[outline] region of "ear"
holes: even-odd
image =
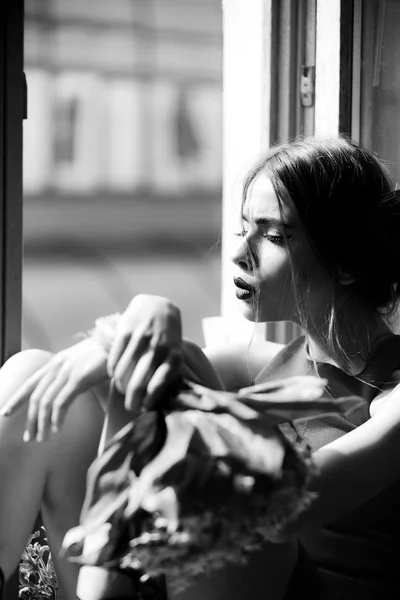
[[[342,285],[349,285],[355,282],[356,280],[354,276],[350,275],[350,274],[339,267],[337,272],[338,276],[338,282]]]

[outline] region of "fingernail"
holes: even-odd
[[[8,409],[5,407],[0,410],[0,416],[9,416],[10,414],[10,409]]]
[[[28,442],[32,439],[31,438],[29,431],[25,431],[23,435],[23,440],[24,442]]]
[[[44,439],[44,437],[42,433],[38,433],[36,437],[36,441],[38,442],[42,442]]]
[[[54,424],[52,424],[51,428],[52,432],[57,433],[60,431],[58,425]]]

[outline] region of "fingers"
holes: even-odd
[[[151,410],[155,407],[166,388],[181,372],[182,360],[181,352],[178,350],[173,350],[166,356],[166,349],[161,347],[151,350],[138,361],[132,372],[128,383],[126,387],[125,398],[125,408],[130,411],[137,412],[143,405],[146,409]]]
[[[0,412],[1,416],[9,416],[13,414],[19,410],[22,406],[28,402],[33,391],[36,387],[41,378],[46,370],[46,366],[37,371],[30,377],[24,383],[12,396]]]
[[[181,351],[175,349],[171,350],[167,347],[158,343],[158,340],[147,336],[140,336],[130,340],[114,370],[114,379],[117,390],[125,396],[125,406],[127,410],[134,412],[138,411],[146,400],[146,409],[154,407],[162,392],[180,369],[181,363]]]
[[[79,392],[74,384],[70,381],[61,389],[56,398],[53,404],[53,409],[51,419],[51,426],[53,431],[59,431],[62,427],[69,407]]]
[[[82,391],[73,380],[60,377],[47,386],[43,394],[40,392],[32,394],[29,404],[26,429],[24,435],[24,441],[31,441],[36,439],[37,442],[44,442],[49,436],[51,431],[55,433],[60,431],[65,420],[66,415],[70,406],[74,400]]]
[[[180,372],[182,360],[182,349],[171,347],[162,336],[142,330],[129,338],[123,335],[117,338],[111,350],[107,364],[108,373],[114,380],[116,389],[125,396],[125,407],[128,411],[137,412],[145,404],[148,409],[154,408],[165,388]]]
[[[43,376],[30,397],[26,426],[24,434],[24,441],[31,441],[35,439],[42,442],[45,438],[44,435],[48,430],[50,422],[51,411],[51,407],[54,396],[63,384],[63,379],[54,377],[53,370]]]
[[[133,412],[139,411],[142,405],[147,392],[147,386],[153,374],[156,367],[156,350],[152,350],[140,358],[135,367],[126,389],[125,398],[125,406],[126,410]]]
[[[59,411],[60,396],[64,390],[67,384],[67,377],[59,377],[45,389],[44,393],[39,395],[39,409],[37,415],[37,424],[36,441],[41,442],[47,439],[49,436],[51,428],[55,432],[60,430],[58,422],[54,423],[54,416],[55,406]],[[34,396],[32,396],[31,401],[34,400]],[[68,390],[70,391],[71,387],[69,385]]]
[[[181,371],[182,365],[182,358],[180,352],[172,352],[164,363],[156,370],[147,387],[147,396],[145,402],[147,410],[152,410],[156,406],[167,387],[173,380],[177,378]]]
[[[9,416],[13,414],[17,411],[24,405],[29,402],[25,428],[23,438],[26,442],[34,440],[41,441],[47,437],[50,424],[51,408],[53,400],[64,383],[66,378],[61,374],[55,379],[56,373],[53,368],[54,364],[47,363],[26,381],[9,400],[1,412],[5,416]]]
[[[60,430],[70,405],[77,395],[81,392],[84,381],[76,383],[73,379],[69,379],[67,372],[51,370],[47,372],[42,368],[34,377],[30,378],[10,401],[5,405],[6,414],[10,415],[24,404],[29,401],[25,428],[23,439],[27,442],[35,440],[39,442],[45,441],[49,436],[51,429],[55,432]]]
[[[117,390],[122,394],[126,393],[127,386],[138,361],[141,357],[145,356],[147,352],[151,352],[149,345],[149,338],[140,336],[136,338],[133,336],[125,348],[112,374]]]
[[[131,336],[128,332],[126,335],[117,335],[115,340],[112,345],[108,356],[107,365],[107,372],[109,377],[111,378],[115,376],[115,370],[120,361],[121,358],[131,340]]]
[[[25,441],[37,440],[42,441],[48,437],[51,427],[54,431],[60,428],[64,420],[66,411],[71,403],[79,394],[102,381],[106,376],[106,359],[104,351],[90,340],[85,340],[57,354],[23,383],[11,397],[1,411],[2,416],[9,416],[29,402],[24,437]]]

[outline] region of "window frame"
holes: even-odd
[[[233,291],[232,279],[234,270],[229,259],[234,242],[232,238],[234,211],[239,200],[241,175],[245,172],[248,161],[275,143],[283,142],[301,133],[311,134],[314,128],[315,106],[305,108],[300,105],[300,73],[302,64],[310,65],[314,58],[316,47],[314,36],[318,0],[255,0],[250,4],[245,0],[224,0],[224,72],[223,76],[224,146],[222,254],[222,286],[221,315],[229,324],[227,329],[238,332],[235,338],[258,340],[263,339],[285,343],[300,333],[299,327],[284,322],[253,325],[241,317]],[[237,61],[236,48],[240,48],[242,60]],[[242,123],[247,120],[247,130],[243,135]],[[310,37],[310,25],[313,32]]]
[[[21,346],[22,282],[22,265],[23,257],[22,234],[22,154],[23,120],[26,116],[26,83],[23,70],[24,54],[24,0],[13,0],[1,3],[0,14],[0,130],[1,147],[0,170],[0,240],[0,263],[1,267],[0,288],[0,335],[1,341],[0,364],[4,363],[8,358],[20,350]]]

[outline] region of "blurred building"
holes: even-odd
[[[140,236],[142,230],[159,223],[164,237],[184,235],[185,225],[189,235],[200,238],[203,232],[208,242],[217,237],[220,227],[222,164],[222,10],[219,0],[105,0],[25,0],[25,65],[28,87],[28,118],[24,126],[25,243],[29,247],[46,239],[55,242],[64,236],[59,217],[67,230],[74,223],[82,237],[91,236],[118,244],[126,237]],[[133,205],[138,208],[134,220],[126,216]],[[95,228],[92,224],[96,202],[99,211]],[[156,215],[151,208],[151,204],[161,209]]]
[[[28,118],[24,123],[24,220],[23,347],[39,346],[54,351],[72,343],[74,333],[88,329],[97,316],[122,310],[136,293],[144,292],[167,295],[181,307],[185,334],[202,344],[201,318],[218,314],[220,306],[220,255],[217,246],[221,228],[222,194],[222,7],[219,0],[32,0],[25,0],[25,69],[28,91]]]

